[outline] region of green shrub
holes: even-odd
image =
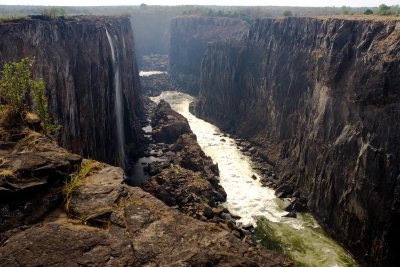
[[[292,16],[293,16],[292,12],[290,10],[286,10],[283,12],[283,16],[287,17]]]
[[[46,87],[43,79],[34,80],[32,76],[32,69],[34,60],[28,57],[26,57],[19,61],[6,63],[4,64],[2,72],[2,78],[0,82],[0,94],[3,101],[1,104],[8,104],[12,113],[21,115],[25,112],[32,108],[34,112],[38,114],[43,123],[45,132],[48,133],[52,133],[59,130],[60,126],[52,124],[50,118],[48,111],[48,102],[45,93]],[[33,103],[32,107],[29,107],[28,102],[29,104],[32,97]]]
[[[25,108],[25,102],[28,90],[33,85],[33,81],[31,77],[31,71],[33,60],[24,57],[21,61],[17,62],[12,62],[4,64],[2,72],[2,79],[0,83],[0,90],[1,96],[3,100],[6,104],[9,104],[13,112],[18,113],[22,112]]]
[[[364,13],[366,15],[372,15],[373,13],[374,12],[370,9],[366,9]]]
[[[378,6],[378,11],[376,12],[380,15],[388,16],[389,15],[393,15],[394,13],[389,6],[385,5],[386,4],[382,4]]]

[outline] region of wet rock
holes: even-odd
[[[290,186],[286,185],[282,185],[277,188],[276,193],[275,193],[278,198],[283,198],[290,197],[293,192],[293,188]]]
[[[291,212],[291,211],[298,212],[306,212],[307,210],[307,205],[305,200],[300,198],[294,197],[291,201],[291,202],[285,209],[286,211]]]
[[[297,215],[295,211],[291,211],[287,214],[282,216],[283,217],[293,218],[297,218]]]
[[[249,223],[250,224],[247,224],[240,226],[242,229],[249,231],[253,229],[254,229],[254,228],[253,224]]]
[[[258,151],[257,150],[255,147],[251,147],[248,151],[249,152],[253,155],[254,154]]]
[[[219,173],[218,163],[214,164],[213,163],[210,167],[210,169],[214,175],[219,176],[220,172]]]

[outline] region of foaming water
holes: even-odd
[[[220,172],[220,182],[227,194],[227,200],[224,204],[232,213],[240,216],[243,224],[256,223],[257,218],[267,218],[259,220],[259,231],[266,229],[266,224],[270,225],[269,230],[273,231],[275,235],[283,246],[286,253],[294,260],[304,266],[357,266],[351,255],[325,234],[313,217],[309,214],[298,214],[297,218],[281,217],[288,213],[283,210],[284,202],[274,196],[274,190],[261,186],[258,180],[254,180],[250,177],[254,174],[260,178],[260,174],[252,168],[252,163],[250,158],[242,153],[237,147],[234,139],[227,137],[221,137],[222,132],[215,126],[196,117],[189,112],[189,104],[193,101],[193,97],[182,93],[169,91],[151,99],[157,102],[162,98],[169,103],[173,109],[187,118],[192,130],[196,135],[199,144],[207,155],[211,157],[218,165]]]
[[[106,28],[106,33],[109,44],[110,45],[113,64],[114,76],[114,80],[115,100],[114,104],[115,110],[117,130],[117,135],[118,147],[117,145],[120,166],[125,170],[125,153],[124,146],[125,142],[124,129],[124,124],[123,120],[124,116],[123,103],[120,77],[119,70],[119,65],[115,54],[113,40],[110,35]],[[117,56],[118,54],[118,46],[117,48]]]
[[[139,76],[143,76],[142,77],[160,74],[164,74],[168,72],[158,71],[140,71],[139,74]]]

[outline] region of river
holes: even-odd
[[[179,92],[167,91],[156,97],[152,97],[153,101],[157,102],[161,99],[166,100],[173,109],[187,118],[192,130],[196,135],[199,144],[207,155],[209,155],[218,166],[220,171],[220,182],[227,194],[227,200],[224,204],[232,213],[241,217],[239,221],[244,224],[250,223],[254,224],[258,223],[256,239],[264,246],[272,236],[279,241],[284,252],[301,266],[357,266],[351,255],[333,240],[326,235],[311,214],[307,213],[298,214],[297,218],[281,217],[287,213],[284,209],[284,201],[275,197],[274,190],[262,186],[258,180],[254,180],[250,177],[255,173],[258,177],[262,175],[252,168],[252,162],[250,158],[242,153],[237,147],[234,139],[224,136],[218,127],[196,117],[189,112],[189,104],[193,101],[193,97]]]

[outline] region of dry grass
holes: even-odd
[[[76,190],[82,183],[84,178],[88,176],[92,171],[100,168],[102,164],[98,162],[93,160],[86,160],[84,161],[83,161],[78,171],[70,176],[70,177],[69,181],[65,184],[64,188],[65,202],[65,206],[64,206],[66,211],[69,211],[72,192]]]
[[[21,124],[22,122],[23,121],[20,113],[13,110],[11,106],[9,105],[0,105],[0,126],[10,127],[11,126],[15,126]]]
[[[14,178],[16,177],[15,173],[12,170],[8,169],[3,169],[1,170],[0,171],[0,178],[4,179],[5,177],[5,179]]]
[[[9,162],[9,160],[7,159],[3,159],[5,158],[0,157],[0,167],[2,167],[8,164]]]

